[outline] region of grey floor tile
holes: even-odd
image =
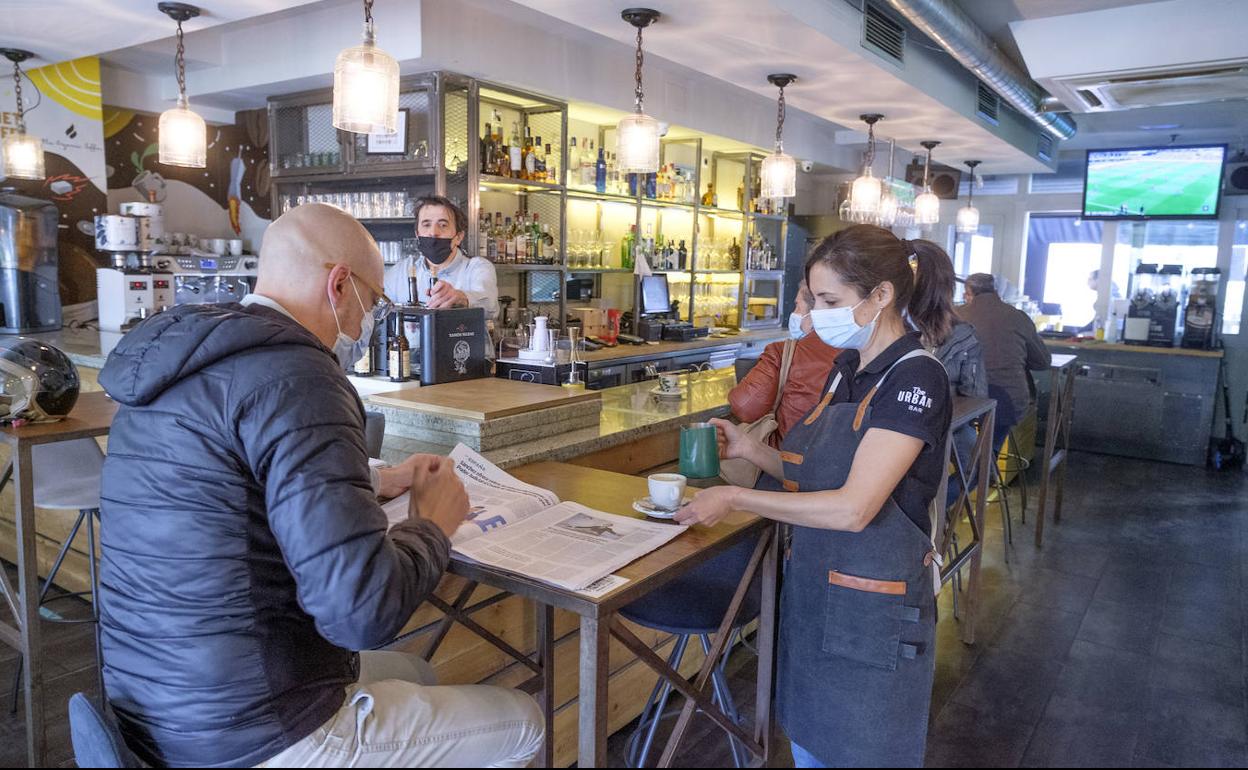
[[[1076,706],[1088,713],[1097,712],[1108,715],[1139,717],[1144,712],[1149,701],[1151,659],[1146,655],[1123,651],[1077,639],[1073,644],[1055,688],[1054,698]]]
[[[1242,651],[1244,633],[1243,612],[1238,603],[1209,606],[1186,602],[1166,602],[1159,629],[1164,633],[1201,642],[1216,644]]]
[[[1019,602],[1012,609],[1005,620],[1000,633],[992,642],[993,647],[1009,652],[1061,660],[1065,659],[1079,629],[1082,617],[1079,613],[1066,611],[1059,608]]]
[[[1053,607],[1071,612],[1084,613],[1090,604],[1097,585],[1097,578],[1070,574],[1044,568],[1038,568],[1033,570],[1026,585],[1021,589],[1019,597],[1019,601],[1046,607]]]
[[[1138,720],[1130,716],[1108,712],[1055,695],[1049,702],[1042,720],[1037,726],[1021,763],[1022,767],[1122,767],[1131,764],[1140,727]]]
[[[1241,654],[1235,649],[1173,636],[1160,634],[1150,674],[1150,683],[1155,690],[1176,692],[1208,696],[1231,707],[1243,706],[1245,702],[1245,666]]]
[[[1038,721],[1062,671],[1062,663],[1049,659],[994,649],[986,652],[979,658],[953,696],[952,702],[986,713],[1008,715],[1011,719],[1031,725]]]
[[[926,759],[926,767],[1018,767],[1034,728],[1033,724],[1013,719],[1009,715],[983,711],[956,704],[948,704],[929,732]]]
[[[1167,565],[1133,563],[1126,564],[1110,561],[1102,575],[1093,598],[1096,602],[1110,602],[1148,610],[1154,612],[1161,602],[1165,601],[1171,568]]]
[[[1084,617],[1077,635],[1078,639],[1129,652],[1148,654],[1152,652],[1158,629],[1159,619],[1155,609],[1144,608],[1106,602],[1093,601]]]
[[[1248,726],[1243,705],[1231,707],[1207,696],[1182,693],[1166,690],[1153,690],[1137,746],[1137,755],[1154,758],[1171,765],[1190,767],[1237,767],[1248,763]]]

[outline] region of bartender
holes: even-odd
[[[468,221],[463,211],[450,200],[441,196],[428,196],[416,201],[415,213],[419,255],[405,258],[385,270],[385,293],[399,304],[420,305],[432,309],[466,308],[484,308],[487,322],[496,320],[499,312],[497,277],[494,265],[487,259],[470,257],[460,249],[467,230]]]

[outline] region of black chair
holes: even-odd
[[[76,766],[83,768],[140,768],[144,766],[128,748],[122,736],[111,708],[106,705],[101,709],[83,693],[75,693],[70,699],[68,708],[71,740]]]
[[[690,641],[697,636],[706,655],[711,650],[711,635],[717,631],[756,546],[756,542],[746,541],[713,558],[696,569],[622,609],[620,615],[635,624],[675,635],[676,639],[667,661],[672,670],[678,670]],[[673,715],[665,712],[673,687],[662,678],[656,684],[643,709],[637,727],[628,741],[625,759],[628,767],[644,767],[661,720]],[[734,721],[739,719],[727,682],[725,667],[733,645],[729,644],[712,676],[713,700]],[[754,620],[760,612],[761,584],[756,577],[742,604],[730,634],[739,635],[743,627]],[[730,747],[736,768],[750,763],[750,753],[733,737],[729,735]]]

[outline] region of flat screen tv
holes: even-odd
[[[1084,189],[1083,214],[1085,218],[1114,219],[1147,219],[1156,218],[1189,219],[1217,218],[1221,184],[1227,145],[1194,145],[1098,150],[1088,150]]]

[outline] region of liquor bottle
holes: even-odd
[[[535,141],[533,153],[535,159],[532,181],[547,182],[546,152],[543,148],[542,138],[538,136]]]
[[[571,137],[570,142],[568,156],[569,161],[568,172],[568,177],[566,182],[568,186],[579,186],[579,179],[577,175],[579,167],[579,152],[576,137]]]
[[[646,226],[645,237],[641,243],[640,252],[641,257],[649,264],[653,267],[655,263],[654,257],[655,255],[655,240],[652,225],[648,224]]]
[[[519,264],[527,264],[529,259],[529,241],[530,235],[527,223],[522,214],[517,214],[517,220],[515,236],[516,262]]]
[[[714,187],[714,183],[709,183],[706,191],[701,198],[701,205],[711,207],[715,206],[713,202],[715,198]]]
[[[645,183],[646,185],[646,196],[650,199],[655,199],[656,195],[657,173],[653,172],[646,175]]]
[[[493,262],[498,262],[498,256],[496,234],[496,226],[492,213],[487,216],[487,225],[486,230],[481,233],[480,237],[484,240],[485,246],[484,252],[487,259]]]
[[[370,345],[365,349],[361,358],[354,363],[352,371],[353,375],[361,377],[368,377],[373,375],[375,370],[373,360],[373,350],[370,339]]]
[[[523,172],[522,153],[521,141],[517,123],[513,122],[509,149],[510,177],[520,179]]]
[[[639,174],[635,173],[628,173],[628,195],[631,197],[636,197],[638,193],[639,183],[640,185]]]
[[[615,153],[611,153],[608,163],[608,192],[612,194],[623,195],[625,191],[621,182],[616,155]]]
[[[681,240],[679,243],[678,252],[678,269],[682,271],[688,270],[688,250],[685,241]]]
[[[505,225],[502,231],[502,247],[499,251],[503,256],[504,263],[512,264],[516,263],[515,236],[514,238],[515,226],[510,217],[505,217]]]
[[[530,244],[529,249],[530,261],[535,264],[543,264],[544,252],[544,244],[541,234],[541,228],[539,224],[539,214],[535,211],[532,215],[528,233]]]
[[[522,158],[523,168],[521,178],[531,181],[536,179],[536,167],[537,159],[534,153],[534,143],[530,126],[526,126],[524,144],[522,151]]]
[[[554,239],[550,232],[548,224],[542,224],[542,236],[543,252],[546,256],[547,264],[556,264],[558,257],[555,248]]]
[[[393,314],[394,324],[389,336],[388,347],[388,371],[390,382],[403,382],[410,379],[411,368],[410,357],[410,347],[403,329],[402,318],[401,314]]]
[[[558,170],[557,168],[558,158],[552,152],[551,144],[547,143],[545,146],[543,161],[545,168],[546,181],[553,184],[559,184]]]
[[[597,193],[602,194],[606,193],[607,171],[604,150],[600,147],[598,151],[595,167],[595,188]]]
[[[480,144],[481,174],[491,174],[493,167],[493,135],[491,123],[486,123],[484,135],[481,140]]]
[[[484,257],[488,257],[488,234],[490,226],[490,215],[483,211],[479,213],[478,232],[478,255]]]
[[[631,270],[634,266],[634,245],[637,237],[636,230],[636,225],[631,225],[629,233],[624,236],[621,245],[621,268]]]
[[[741,248],[737,241],[738,240],[734,237],[728,251],[730,265],[729,263],[728,270],[735,270],[740,269],[741,252]]]
[[[737,192],[737,209],[743,212],[745,211],[745,201],[744,192],[745,194],[744,180],[741,185],[739,185]]]

